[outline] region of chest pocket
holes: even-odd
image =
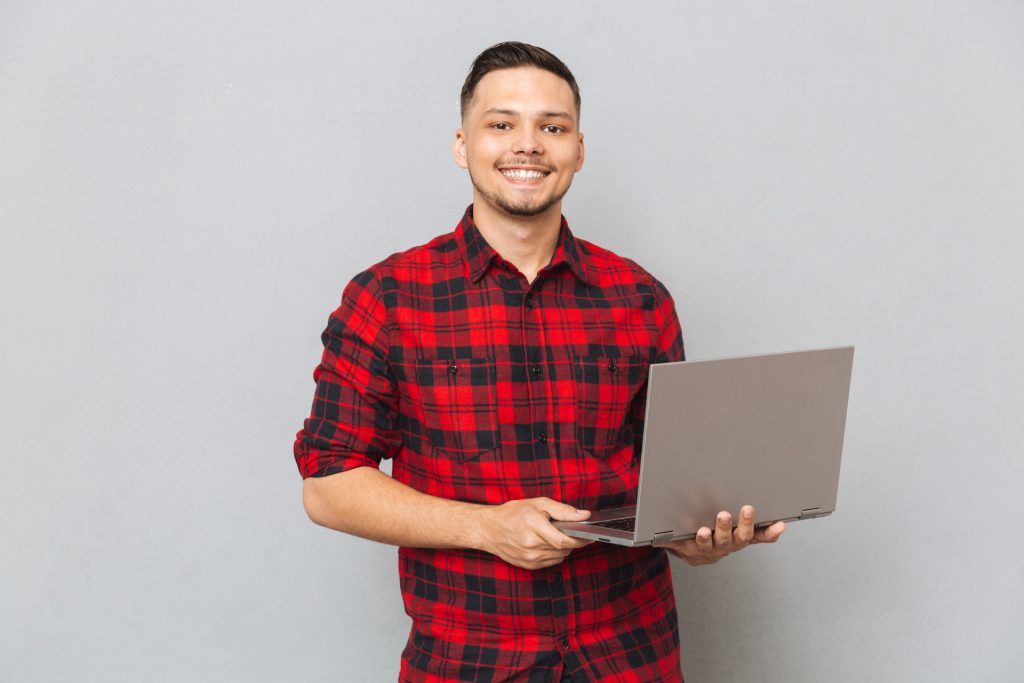
[[[418,360],[415,365],[416,383],[423,413],[423,422],[429,441],[436,447],[461,461],[495,449],[500,445],[500,428],[497,412],[497,387],[496,364],[492,358],[462,358],[445,360]]]
[[[577,390],[577,440],[583,450],[599,458],[606,457],[618,449],[634,443],[633,436],[630,426],[630,407],[647,380],[648,359],[640,356],[619,357],[597,356],[575,357],[573,365]]]

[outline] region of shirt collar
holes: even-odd
[[[455,232],[457,241],[463,253],[469,279],[474,283],[478,282],[494,263],[499,263],[504,259],[486,241],[473,221],[473,206],[469,205]],[[545,269],[549,269],[563,263],[583,282],[590,284],[589,273],[587,266],[588,254],[583,246],[573,235],[564,216],[562,216],[559,237],[551,262]]]

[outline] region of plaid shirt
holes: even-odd
[[[544,496],[590,511],[635,502],[648,364],[683,359],[682,338],[672,299],[662,284],[633,262],[573,236],[564,219],[553,259],[531,283],[487,244],[473,222],[471,206],[454,232],[380,262],[351,280],[323,335],[324,354],[314,374],[316,390],[310,418],[296,437],[295,455],[302,477],[328,475],[393,458],[393,478],[432,496],[484,504]],[[681,681],[675,604],[665,551],[595,543],[570,554],[561,565],[535,571],[515,567],[490,554],[474,550],[399,548],[400,582],[406,609],[413,622],[401,667],[402,681],[553,681],[564,668],[578,681]]]

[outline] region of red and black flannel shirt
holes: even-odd
[[[323,476],[393,458],[392,477],[422,492],[449,499],[486,504],[543,496],[591,511],[635,502],[648,364],[683,359],[682,338],[672,299],[662,284],[633,262],[573,236],[563,218],[555,255],[532,284],[487,244],[473,222],[471,206],[455,231],[378,263],[351,280],[323,335],[324,354],[315,372],[316,390],[311,415],[296,438],[295,455],[302,477]],[[571,553],[561,565],[536,571],[517,568],[490,554],[474,550],[399,548],[400,581],[406,610],[413,622],[401,667],[401,681],[553,681],[565,670],[578,681],[681,681],[676,611],[667,556],[663,550],[596,543]]]

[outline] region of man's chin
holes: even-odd
[[[555,196],[550,196],[539,201],[532,201],[526,200],[516,201],[509,197],[493,192],[487,192],[473,181],[474,188],[480,196],[495,208],[510,216],[521,218],[533,218],[548,212],[551,208],[557,206],[565,193]]]
[[[508,215],[525,218],[535,217],[545,213],[558,204],[562,196],[549,198],[547,201],[537,202],[514,202],[502,197],[498,197],[494,203],[497,207]]]
[[[551,204],[545,205],[512,205],[499,202],[498,207],[506,213],[513,216],[527,218],[534,217],[543,213],[551,207]]]

